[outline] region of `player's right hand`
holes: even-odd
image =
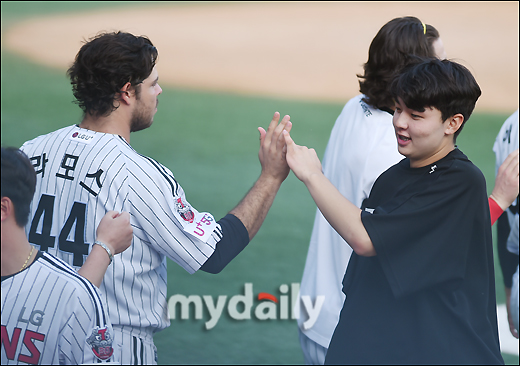
[[[130,216],[128,212],[119,213],[115,211],[108,211],[100,222],[96,232],[98,240],[106,244],[112,251],[114,255],[122,252],[128,248],[131,245],[133,236],[133,230],[130,224]]]
[[[292,126],[289,115],[285,115],[279,124],[280,114],[276,111],[266,132],[261,126],[258,129],[260,133],[260,142],[259,159],[262,166],[262,174],[273,177],[281,182],[287,177],[290,171],[286,161],[285,155],[286,153],[284,148],[285,142],[282,133],[285,130],[290,131]]]

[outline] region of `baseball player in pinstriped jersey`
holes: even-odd
[[[217,221],[210,213],[200,212],[190,205],[183,190],[169,169],[152,159],[136,152],[130,145],[130,133],[149,127],[157,110],[158,96],[162,91],[158,83],[159,76],[155,64],[157,50],[146,37],[138,37],[122,32],[99,34],[82,47],[68,73],[73,85],[73,92],[84,113],[83,121],[27,142],[21,147],[30,158],[37,173],[37,186],[31,210],[31,221],[25,226],[30,242],[79,268],[90,251],[95,238],[95,229],[101,218],[109,210],[129,212],[133,233],[133,242],[130,248],[114,259],[107,271],[100,289],[107,300],[109,316],[114,328],[115,342],[122,348],[121,359],[122,364],[136,363],[153,364],[157,362],[153,334],[168,326],[166,257],[171,259],[191,274],[200,269],[216,274],[245,247],[259,229],[281,184],[290,172],[284,157],[282,131],[292,129],[288,115],[281,119],[276,112],[267,131],[261,128],[259,157],[262,168],[260,177],[241,202],[223,218]]]
[[[1,364],[68,364],[95,363],[105,361],[117,361],[120,352],[114,352],[113,332],[104,303],[97,288],[65,262],[47,253],[39,251],[29,244],[24,228],[29,216],[29,205],[34,193],[36,178],[34,170],[28,158],[16,148],[2,148],[1,246],[2,250],[1,283]],[[123,217],[115,218],[113,212],[105,216],[100,224],[97,237],[116,253],[130,245],[132,233],[128,218]],[[101,258],[95,250],[83,272],[92,282],[98,282],[98,273],[104,273],[109,263],[108,257],[101,248]]]
[[[500,176],[506,170],[513,173],[508,182],[517,189],[509,191],[509,197],[503,195],[500,207],[506,211],[498,220],[497,229],[497,248],[500,266],[503,276],[506,298],[506,303],[510,333],[518,339],[519,299],[519,284],[518,280],[519,274],[519,232],[519,223],[518,178],[519,131],[518,110],[516,110],[503,124],[496,138],[493,148],[496,159],[496,175],[495,186],[491,196],[496,199],[498,193],[505,193],[507,186],[499,187]],[[510,156],[515,156],[513,161]],[[497,203],[501,201],[497,198]]]
[[[88,281],[77,274],[75,270],[64,262],[44,252],[38,252],[33,263],[26,270],[11,276],[2,277],[2,365],[19,363],[40,364],[70,364],[93,363],[98,359],[113,361],[113,333],[104,305],[96,288]]]

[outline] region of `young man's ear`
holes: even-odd
[[[1,219],[2,223],[4,221],[10,216],[14,213],[13,210],[14,208],[11,199],[7,197],[2,197],[1,200]]]
[[[453,116],[448,118],[446,126],[445,133],[447,135],[451,135],[455,134],[456,131],[458,131],[464,121],[464,117],[462,114],[458,113]]]

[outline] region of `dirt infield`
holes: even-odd
[[[380,27],[393,17],[413,15],[436,27],[440,32],[449,58],[461,62],[473,72],[483,91],[476,109],[511,112],[518,108],[519,70],[519,2],[311,2],[189,3],[184,5],[156,4],[135,9],[90,12],[35,18],[12,25],[3,35],[2,47],[40,63],[65,70],[72,61],[83,40],[103,30],[122,30],[148,36],[159,49],[159,71],[162,84],[197,89],[244,93],[254,95],[321,101],[343,102],[359,92],[356,74],[361,72],[370,42]]]

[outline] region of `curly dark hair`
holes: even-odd
[[[388,89],[391,82],[410,61],[410,56],[429,57],[436,57],[432,43],[439,38],[439,33],[432,25],[424,24],[416,17],[409,16],[392,19],[382,27],[372,41],[369,50],[368,60],[364,65],[364,75],[358,75],[360,88],[360,92],[364,95],[363,101],[373,107],[381,109],[393,107],[394,103]]]
[[[425,59],[415,58],[392,82],[389,88],[391,96],[396,101],[399,97],[407,107],[413,110],[421,112],[427,107],[433,107],[441,112],[442,122],[459,113],[464,117],[463,123],[454,135],[454,142],[472,113],[476,103],[481,94],[481,89],[470,71],[462,65],[449,60],[441,60],[434,58]]]
[[[78,104],[85,114],[89,114],[95,117],[106,116],[118,108],[116,104],[117,96],[124,85],[129,82],[135,89],[138,96],[140,83],[150,75],[158,57],[158,51],[146,36],[135,36],[129,33],[118,31],[119,32],[101,33],[92,38],[81,47],[72,66],[68,69],[67,74],[71,81],[74,96],[77,100],[73,103]]]
[[[8,197],[12,202],[14,207],[15,221],[19,227],[24,227],[29,220],[30,206],[35,191],[36,183],[36,173],[29,159],[23,151],[13,147],[1,147],[1,197]]]

